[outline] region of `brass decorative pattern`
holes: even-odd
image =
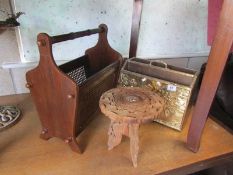
[[[147,76],[143,76],[143,75],[131,72],[126,71],[122,71],[120,75],[119,84],[120,86],[127,87],[142,87],[147,88],[158,93],[159,95],[165,99],[165,103],[164,110],[160,115],[159,117],[154,120],[159,123],[160,123],[175,129],[177,130],[181,130],[182,128],[183,121],[189,101],[191,95],[191,91],[192,89],[190,87],[177,84],[171,82],[165,81]]]

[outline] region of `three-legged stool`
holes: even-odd
[[[129,87],[118,88],[112,89],[106,92],[101,96],[99,104],[102,112],[111,119],[111,122],[108,133],[109,138],[108,139],[108,149],[110,150],[121,143],[122,135],[128,136],[130,139],[130,152],[134,167],[137,167],[137,161],[139,146],[138,130],[140,125],[144,123],[153,121],[163,110],[164,102],[163,98],[157,95],[156,93],[146,89]]]

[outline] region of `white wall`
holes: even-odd
[[[36,37],[39,32],[45,32],[51,35],[55,35],[65,33],[83,30],[96,27],[101,23],[106,23],[109,28],[109,41],[112,47],[119,51],[124,56],[128,56],[130,37],[130,31],[132,14],[133,0],[81,0],[77,1],[71,0],[70,1],[56,0],[45,1],[37,0],[30,1],[26,0],[15,0],[16,10],[25,12],[27,14],[20,18],[20,30],[23,48],[23,61],[33,61],[38,60],[38,50],[36,44]],[[206,55],[209,51],[207,44],[207,0],[144,0],[139,43],[137,55],[140,57],[174,57],[196,55]],[[62,43],[54,45],[54,52],[55,58],[59,60],[70,59],[83,55],[85,49],[94,45],[97,37],[90,37]]]
[[[5,62],[20,62],[19,52],[17,43],[16,39],[15,30],[13,29],[1,30],[0,28],[0,65],[4,63]],[[15,93],[14,83],[12,80],[11,75],[11,71],[8,69],[1,69],[0,67],[0,95],[4,95],[13,94]],[[6,11],[11,12],[10,5],[8,0],[0,0],[0,9]],[[7,17],[7,15],[3,13],[0,12],[0,20],[5,20]]]
[[[51,0],[47,1],[35,0],[31,1],[25,0],[15,0],[16,11],[22,11],[26,13],[19,21],[21,22],[20,30],[24,52],[22,60],[25,61],[33,61],[38,60],[38,51],[36,43],[36,37],[38,33],[45,32],[51,35],[56,35],[88,29],[97,28],[99,24],[104,23],[108,25],[109,29],[109,41],[113,48],[114,48],[124,55],[128,55],[130,35],[131,20],[132,16],[133,0],[77,0],[79,1],[71,0],[67,1],[61,0]],[[83,55],[85,50],[90,47],[94,46],[97,40],[97,35],[92,36],[65,42],[53,45],[54,49],[54,55],[57,60],[73,59]]]
[[[14,30],[8,30],[0,31],[0,64],[7,69],[0,69],[0,95],[4,95],[28,92],[25,86],[25,72],[34,67],[37,63],[27,63],[38,60],[38,52],[36,44],[36,35],[40,32],[46,32],[53,35],[94,28],[101,23],[106,23],[109,27],[109,41],[113,48],[117,50],[124,56],[128,56],[132,15],[133,0],[81,0],[77,1],[73,0],[66,1],[62,0],[34,0],[30,1],[26,0],[11,0],[15,3],[16,11],[22,11],[27,14],[21,16],[19,21],[21,25],[16,31],[22,39],[18,42]],[[173,59],[166,59],[165,61],[173,65],[195,69],[199,69],[202,63],[206,61],[209,50],[206,39],[207,37],[207,0],[144,0],[138,51],[137,56],[144,58],[150,57],[157,58],[167,58],[173,57]],[[55,57],[59,60],[73,59],[83,54],[84,50],[94,44],[96,40],[96,36],[73,41],[64,42],[54,45]],[[0,0],[0,8],[6,8],[10,11],[9,0]],[[20,56],[18,47],[23,49]],[[12,64],[3,62],[13,62]]]
[[[209,51],[209,46],[207,46],[207,28],[208,0],[144,0],[143,5],[142,18],[139,38],[139,42],[137,55],[141,57],[177,57],[181,56],[202,55],[206,55]]]

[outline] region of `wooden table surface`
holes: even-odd
[[[77,139],[80,144],[84,149],[84,154],[78,154],[72,151],[61,139],[53,138],[48,141],[40,140],[39,135],[41,129],[37,113],[29,95],[12,96],[0,97],[0,104],[13,104],[18,106],[22,111],[21,119],[16,125],[1,132],[0,133],[0,174],[9,175],[7,174],[42,175],[69,175],[74,174],[91,175],[95,174],[102,175],[112,175],[119,174],[124,175],[128,174],[132,175],[155,174],[186,174],[212,166],[226,161],[233,160],[233,135],[209,118],[206,125],[203,136],[200,149],[198,153],[194,153],[188,150],[185,146],[186,137],[189,124],[189,119],[185,122],[185,127],[182,132],[175,131],[156,123],[142,125],[139,132],[140,144],[138,167],[134,168],[132,164],[129,149],[129,139],[125,138],[120,145],[110,151],[107,150],[107,132],[110,120],[98,112],[96,113],[96,117],[82,134]]]

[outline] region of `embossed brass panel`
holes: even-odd
[[[165,104],[164,111],[160,115],[155,121],[177,130],[181,131],[183,124],[184,120],[189,103],[192,92],[193,87],[196,81],[197,76],[197,72],[188,69],[178,68],[168,65],[160,66],[164,63],[160,63],[152,61],[133,58],[126,61],[121,71],[119,79],[119,85],[121,86],[142,87],[150,89],[157,92],[161,96],[165,99]],[[155,74],[158,73],[158,75]]]

